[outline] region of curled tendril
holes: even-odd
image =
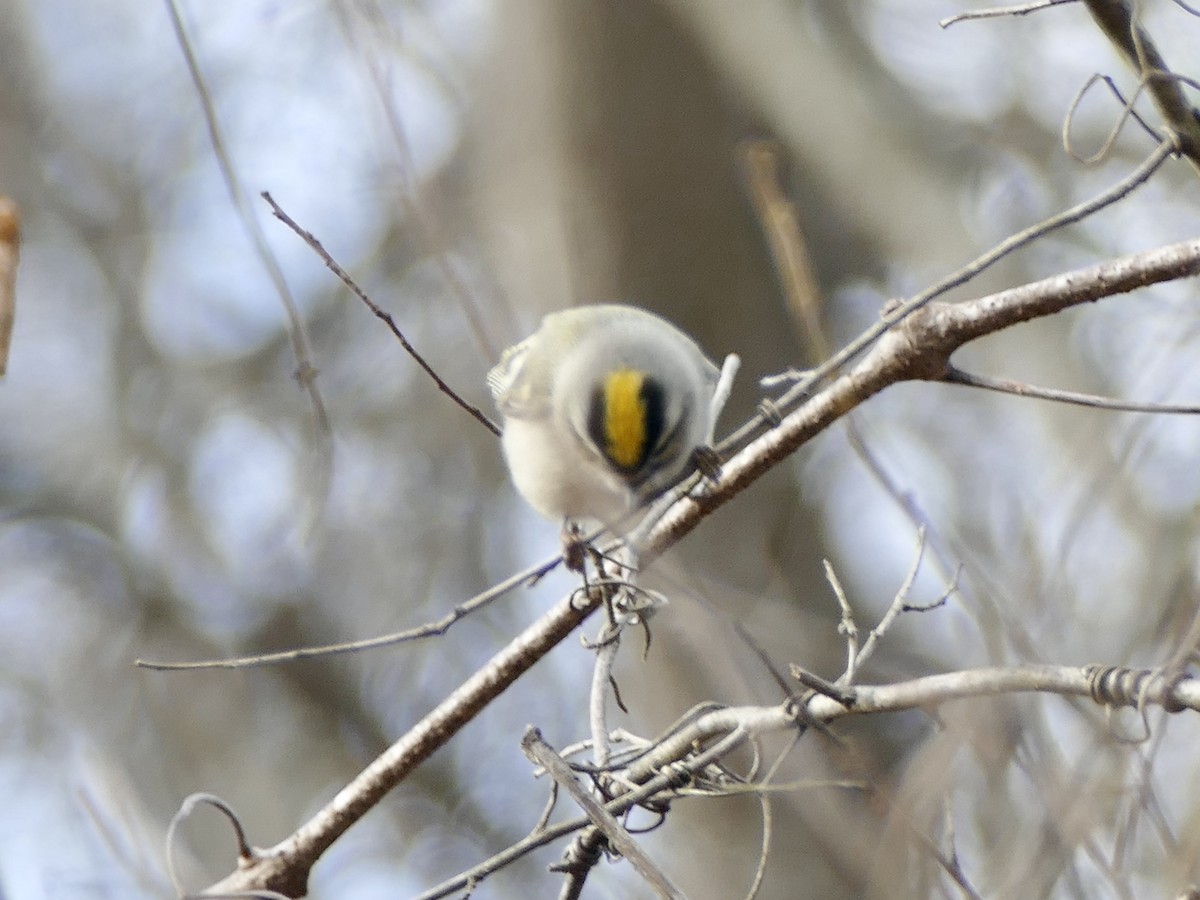
[[[1094,165],[1107,157],[1128,120],[1132,118],[1151,136],[1156,140],[1161,140],[1161,136],[1148,124],[1134,108],[1136,101],[1144,89],[1147,83],[1144,79],[1130,99],[1126,100],[1111,77],[1096,72],[1085,83],[1074,96],[1064,120],[1062,132],[1062,139],[1064,150],[1071,158],[1084,165]],[[1089,156],[1083,156],[1075,150],[1071,135],[1071,130],[1078,107],[1086,95],[1096,83],[1103,81],[1122,105],[1122,113],[1110,130],[1099,150]]]

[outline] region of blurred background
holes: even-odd
[[[0,5],[0,191],[19,202],[25,223],[11,360],[0,386],[0,885],[4,899],[169,897],[162,847],[167,822],[189,792],[211,791],[231,803],[260,847],[282,839],[508,639],[574,586],[563,574],[514,593],[427,643],[241,672],[167,673],[134,669],[133,660],[221,657],[371,636],[419,624],[558,549],[558,525],[537,519],[509,487],[495,439],[436,390],[388,332],[257,198],[263,190],[324,243],[452,386],[490,413],[483,377],[501,348],[533,330],[544,312],[591,300],[635,302],[679,322],[716,358],[737,351],[744,364],[725,427],[753,412],[759,376],[810,363],[812,341],[785,299],[746,183],[744,142],[773,139],[821,287],[821,341],[836,347],[873,322],[886,300],[916,292],[1015,231],[1099,192],[1137,166],[1154,141],[1130,128],[1103,162],[1086,167],[1063,152],[1059,133],[1074,94],[1096,70],[1132,82],[1080,4],[940,29],[939,19],[980,5],[946,0],[660,0],[373,0],[183,3],[179,13],[208,95],[198,91],[164,3],[20,1]],[[613,722],[651,737],[699,701],[774,703],[779,690],[731,625],[738,621],[774,659],[836,678],[845,654],[821,560],[831,560],[865,629],[883,612],[911,564],[920,521],[930,541],[913,599],[933,601],[961,564],[960,590],[943,609],[901,617],[862,678],[879,682],[977,665],[1166,663],[1196,615],[1200,424],[1195,419],[1091,411],[923,383],[887,391],[707,521],[655,569],[672,605],[655,620],[649,657],[629,641],[617,671],[628,713]],[[1048,697],[979,701],[840,726],[841,747],[809,734],[779,776],[809,782],[775,796],[772,847],[761,897],[960,896],[915,834],[943,849],[984,896],[1169,897],[1200,879],[1200,733],[1194,717],[1140,720],[1108,720],[1090,704]],[[546,798],[517,745],[527,722],[558,748],[585,736],[590,654],[569,640],[337,843],[313,871],[310,897],[410,897],[525,836]],[[1197,403],[1198,286],[1185,280],[1020,326],[967,348],[960,365],[993,375],[1147,401]],[[955,296],[967,297],[1200,234],[1200,185],[1187,165],[1171,162],[1131,198],[1004,261]],[[743,897],[757,863],[763,822],[755,799],[684,800],[643,844],[692,898]],[[177,852],[187,883],[197,890],[232,869],[235,844],[217,814],[196,813]],[[1141,4],[1167,59],[1192,78],[1200,21],[1166,0]],[[487,880],[475,897],[553,896],[552,847]],[[1120,107],[1098,88],[1078,108],[1072,134],[1083,155],[1100,147]],[[601,864],[586,896],[645,896],[628,866]],[[298,358],[274,265],[308,337],[307,360]],[[329,427],[294,373],[311,363]],[[234,193],[205,121],[212,104]],[[868,781],[871,792],[818,785],[841,777]]]

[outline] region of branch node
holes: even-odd
[[[776,428],[782,423],[783,419],[782,413],[777,405],[770,398],[764,398],[759,402],[757,411],[767,425],[771,428]]]
[[[814,692],[830,698],[846,708],[851,708],[857,703],[857,691],[852,687],[845,687],[829,681],[793,663],[790,668],[792,676],[804,686]]]

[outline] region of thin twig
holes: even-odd
[[[594,644],[596,655],[590,689],[589,706],[589,719],[594,765],[599,770],[608,765],[611,755],[608,728],[608,699],[611,690],[619,707],[624,709],[612,672],[617,656],[624,627],[632,621],[629,613],[642,599],[642,594],[637,585],[637,567],[636,552],[630,547],[619,547],[610,558],[599,552],[594,556],[599,582],[592,587],[604,593],[607,617]],[[652,615],[654,600],[647,591],[645,596],[651,604],[645,615]],[[649,633],[647,629],[647,650],[649,645]]]
[[[264,191],[261,195],[271,208],[274,215],[310,246],[323,262],[335,275],[348,288],[365,304],[374,315],[385,323],[406,351],[434,382],[438,389],[452,399],[455,403],[498,437],[501,433],[501,429],[479,409],[465,400],[443,380],[433,368],[408,340],[389,313],[377,305],[333,258],[314,235],[301,227],[278,205],[269,192]]]
[[[757,140],[746,143],[742,149],[742,158],[757,216],[761,224],[771,252],[774,268],[780,279],[789,310],[808,347],[810,361],[814,363],[824,359],[828,353],[821,322],[822,297],[795,208],[784,193],[779,177],[780,151],[776,142]]]
[[[620,645],[621,627],[605,624],[596,643],[596,657],[593,669],[589,701],[589,722],[593,754],[593,763],[599,768],[607,765],[611,755],[607,724],[607,702],[612,681],[612,670]]]
[[[1084,393],[1035,386],[1030,384],[969,373],[950,365],[943,380],[948,383],[957,384],[1025,397],[1034,398],[1104,410],[1149,413],[1192,415],[1200,414],[1200,406],[1168,404],[1152,402],[1127,401]]]
[[[763,821],[762,836],[759,857],[754,877],[746,896],[746,900],[755,900],[764,880],[770,852],[773,829],[773,815],[771,801],[772,788],[774,784],[774,779],[787,756],[793,751],[802,736],[797,732],[791,736],[787,746],[780,752],[759,783],[753,786],[758,790]]]
[[[960,564],[955,570],[949,582],[938,597],[928,603],[918,604],[907,602],[902,607],[902,612],[929,612],[944,606],[950,597],[959,590],[959,583],[964,566]]]
[[[861,667],[872,655],[879,641],[886,633],[907,604],[910,593],[920,569],[925,547],[925,529],[920,527],[917,533],[917,546],[910,569],[887,610],[876,626],[870,631],[855,660],[856,668]]]
[[[856,695],[853,687],[842,686],[849,683],[844,674],[837,682],[831,682],[792,662],[789,669],[792,675],[801,685],[810,690],[836,700],[845,705],[853,705]]]
[[[640,773],[646,780],[636,787],[604,804],[604,809],[616,817],[663,792],[673,792],[681,778],[685,778],[737,749],[749,736],[745,730],[735,729],[709,748],[687,759],[681,759],[660,773],[657,768]],[[489,875],[533,851],[589,825],[590,819],[584,817],[550,827],[539,833],[530,835],[476,866],[451,878],[421,894],[414,900],[436,900],[454,893],[471,884],[476,884]],[[684,747],[684,756],[690,751],[691,747]]]
[[[1128,119],[1132,118],[1142,127],[1145,132],[1157,142],[1163,139],[1136,110],[1134,105],[1145,87],[1145,80],[1140,82],[1137,89],[1130,99],[1126,100],[1111,77],[1095,72],[1077,92],[1070,104],[1063,121],[1061,137],[1064,150],[1071,158],[1085,165],[1092,165],[1106,158]],[[1071,131],[1079,105],[1092,86],[1098,82],[1104,82],[1122,105],[1122,114],[1111,128],[1099,150],[1089,156],[1080,156],[1074,149]]]
[[[521,743],[522,750],[531,761],[545,768],[552,779],[569,793],[604,837],[610,847],[627,859],[634,868],[660,897],[680,899],[683,895],[634,840],[627,830],[592,796],[580,784],[571,768],[545,741],[539,731],[531,726],[526,731]]]
[[[838,633],[846,637],[847,649],[847,662],[843,675],[837,680],[843,684],[853,684],[856,673],[859,648],[859,633],[848,598],[832,565],[829,560],[823,560],[826,578],[833,590],[841,612],[841,617],[838,627]]]
[[[963,21],[981,19],[1022,16],[1052,6],[1075,2],[1077,0],[1033,0],[1033,2],[1004,7],[997,7],[974,11],[963,12],[940,20],[939,25],[944,29]]]
[[[175,862],[175,846],[178,839],[178,830],[200,804],[211,806],[223,814],[229,821],[233,829],[238,851],[239,861],[252,859],[253,852],[247,841],[242,823],[231,807],[218,796],[208,793],[193,793],[184,800],[169,822],[164,842],[167,873],[178,898],[197,896],[185,889],[179,876]],[[289,896],[270,890],[256,889],[228,894],[204,892],[203,896],[208,900],[221,900],[225,898],[257,898],[261,900],[290,900]]]
[[[152,670],[179,671],[206,669],[241,669],[390,646],[443,634],[459,620],[492,602],[520,585],[537,580],[559,565],[563,559],[560,554],[515,574],[456,606],[440,619],[407,630],[360,640],[300,648],[277,652],[243,657],[180,662],[135,659],[135,666]]]

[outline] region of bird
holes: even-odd
[[[541,515],[568,523],[596,521],[614,530],[629,513],[654,499],[684,474],[697,447],[709,445],[737,363],[737,356],[726,357],[726,377],[692,338],[670,322],[637,306],[597,303],[547,314],[536,332],[504,352],[486,379],[501,417],[503,454],[517,492]]]

